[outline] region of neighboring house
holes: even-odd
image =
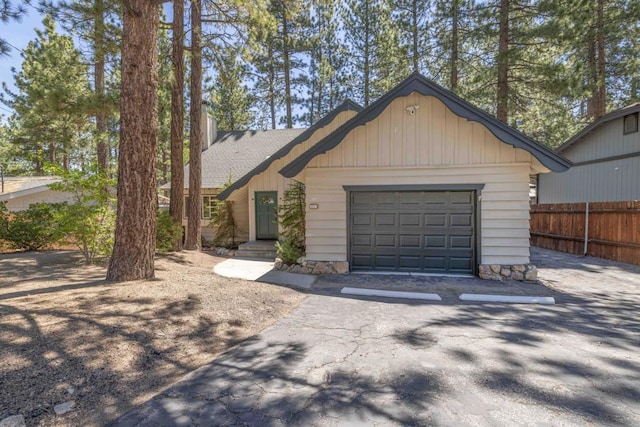
[[[306,258],[313,263],[339,267],[334,270],[392,271],[458,274],[479,274],[486,278],[502,274],[522,278],[529,265],[529,176],[541,173],[566,171],[572,164],[566,159],[418,74],[414,74],[364,110],[349,101],[296,137],[239,179],[217,197],[234,201],[241,215],[248,220],[248,239],[276,239],[278,230],[273,228],[277,203],[291,178],[306,184]]]
[[[538,204],[561,203],[604,202],[640,200],[640,134],[638,130],[640,103],[636,103],[608,114],[595,121],[573,136],[555,151],[573,162],[572,168],[566,172],[541,175],[538,179]]]
[[[41,177],[4,177],[4,191],[0,193],[0,202],[6,202],[7,208],[10,212],[24,210],[28,209],[30,204],[45,202],[48,203],[54,203],[70,201],[72,196],[69,193],[51,190],[49,185],[59,181],[61,178],[50,176],[45,176]]]

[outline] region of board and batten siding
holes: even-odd
[[[559,203],[606,202],[640,200],[640,132],[623,135],[623,118],[604,124],[560,153],[576,164],[566,172],[540,175],[538,181],[538,204]],[[626,158],[611,158],[617,156],[631,156]],[[592,162],[587,164],[579,164],[582,162]]]
[[[317,261],[348,261],[347,195],[342,186],[484,184],[478,212],[480,216],[480,264],[529,264],[529,173],[547,171],[540,163],[527,152],[502,143],[481,124],[469,121],[456,115],[437,99],[415,94],[396,99],[376,119],[351,131],[337,147],[313,159],[298,177],[306,183],[307,211],[307,224],[306,239],[307,259]],[[414,116],[407,113],[406,106],[420,105]],[[318,209],[308,209],[309,204],[318,204]]]
[[[254,198],[255,192],[264,191],[277,191],[279,199],[278,204],[282,203],[282,196],[289,186],[291,179],[286,178],[279,174],[279,170],[301,154],[307,150],[347,121],[357,113],[349,110],[336,115],[333,121],[325,126],[317,130],[305,141],[297,145],[284,157],[275,161],[264,171],[252,178],[246,186],[233,192],[229,199],[234,201],[238,199],[243,191],[247,194],[247,223],[249,240],[255,240],[256,236],[255,213],[255,202]],[[239,204],[240,200],[235,203]]]
[[[565,172],[540,175],[538,181],[538,203],[542,204],[559,203],[570,203],[628,201],[640,200],[640,156],[589,164],[574,166]]]
[[[603,125],[562,151],[561,154],[573,162],[577,163],[610,157],[640,152],[640,132],[636,132],[624,135],[623,130],[623,119],[619,118]]]

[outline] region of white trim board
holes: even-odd
[[[416,292],[394,291],[374,289],[343,287],[340,294],[358,295],[363,296],[374,296],[394,298],[412,299],[434,301],[442,301],[441,297],[437,294]]]
[[[463,301],[488,302],[520,303],[529,304],[548,304],[550,305],[555,304],[555,297],[529,296],[498,295],[485,294],[460,294],[459,299]]]

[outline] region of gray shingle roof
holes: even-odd
[[[227,182],[230,175],[233,181],[242,177],[270,156],[303,132],[306,129],[277,129],[273,130],[226,131],[219,131],[212,145],[202,153],[202,188],[219,188]],[[184,187],[188,189],[189,173],[189,164],[185,168]],[[170,184],[166,184],[161,188],[170,188]]]

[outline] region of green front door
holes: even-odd
[[[263,240],[274,240],[278,237],[277,214],[277,192],[273,191],[268,192],[255,192],[255,199],[256,221],[256,239]]]

